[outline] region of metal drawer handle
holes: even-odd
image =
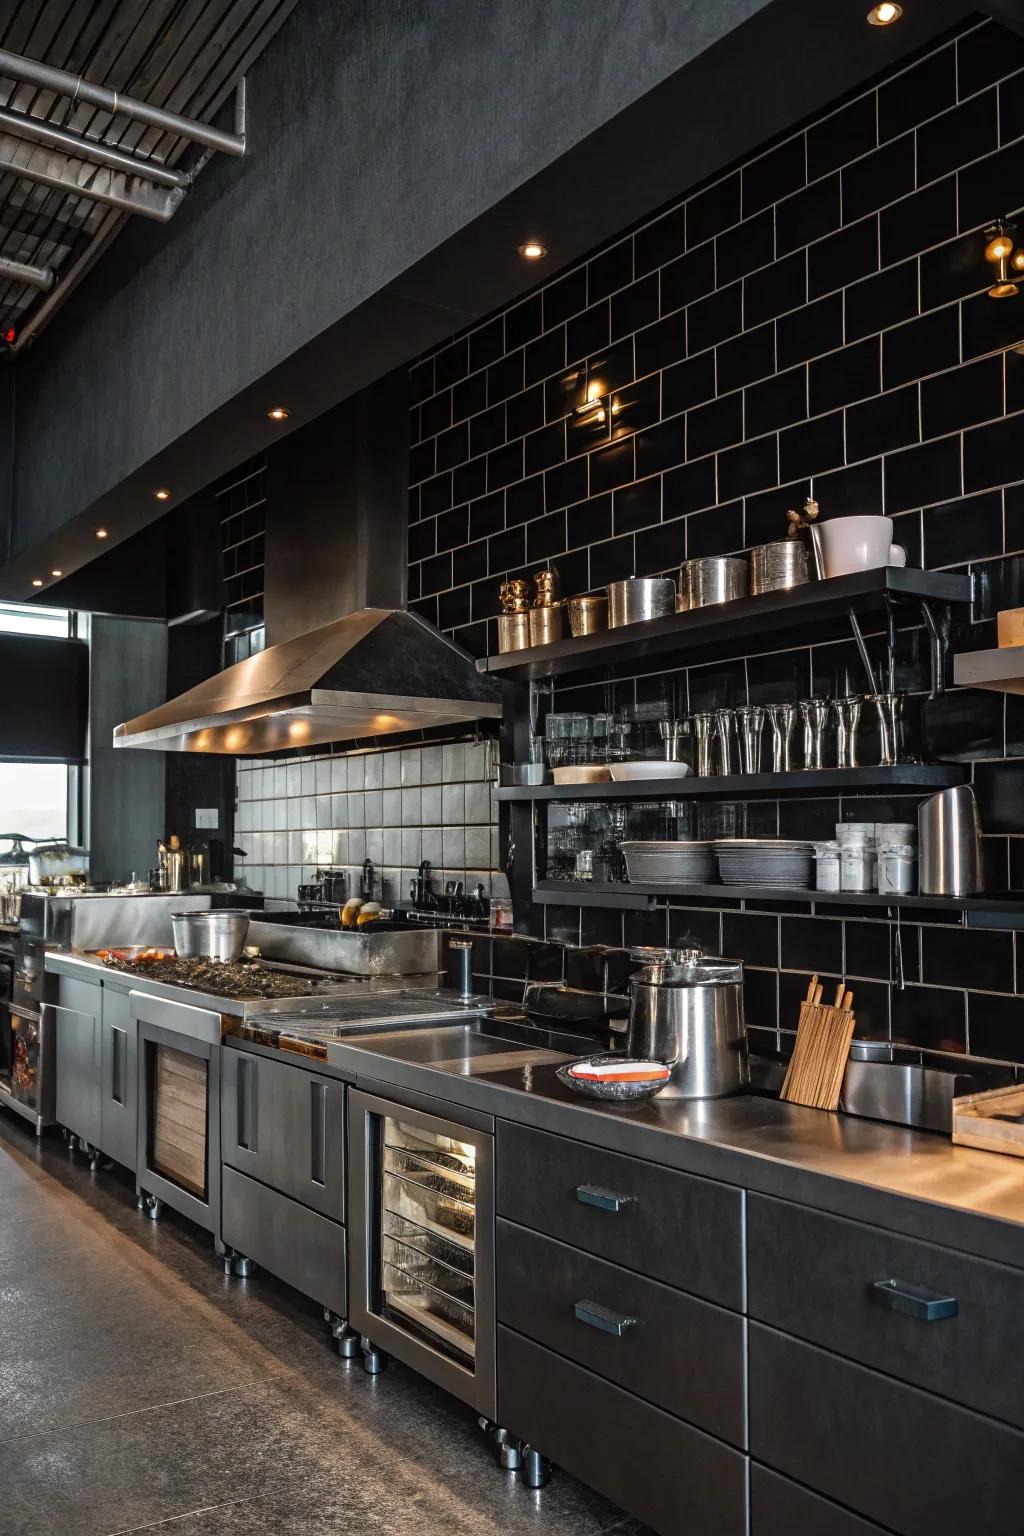
[[[589,1326],[614,1336],[620,1337],[631,1327],[636,1325],[637,1319],[627,1315],[619,1314],[591,1300],[579,1300],[574,1305],[574,1314],[577,1320]]]
[[[920,1321],[932,1322],[955,1316],[959,1312],[956,1298],[942,1295],[919,1286],[893,1279],[875,1281],[871,1287],[871,1296],[878,1303]]]
[[[577,1200],[585,1204],[604,1210],[616,1212],[631,1201],[632,1197],[627,1195],[623,1195],[592,1185],[584,1185],[577,1186],[575,1193]]]

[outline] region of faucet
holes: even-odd
[[[373,897],[375,878],[374,865],[368,856],[363,862],[360,886],[360,896],[365,901],[372,901]]]

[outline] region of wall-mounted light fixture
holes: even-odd
[[[892,0],[883,0],[883,2],[872,7],[867,14],[867,21],[874,26],[887,26],[898,20],[902,14],[902,6]]]
[[[996,269],[996,280],[988,290],[988,296],[994,299],[1001,299],[1015,296],[1020,292],[1019,279],[1024,278],[1024,247],[1015,248],[1015,226],[1002,217],[983,231],[986,240],[985,257]]]

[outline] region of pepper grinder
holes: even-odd
[[[697,750],[697,776],[706,777],[713,774],[712,753],[713,730],[716,718],[712,712],[702,711],[694,714],[692,718]]]
[[[736,772],[735,732],[736,716],[731,708],[721,708],[715,711],[715,717],[719,755],[719,772],[723,775],[730,775]]]
[[[789,772],[792,768],[792,740],[797,713],[796,704],[791,702],[771,703],[765,707],[772,734],[772,771],[776,773]]]
[[[818,699],[800,701],[800,712],[804,727],[804,769],[821,769],[824,765],[824,736],[829,714],[829,701]]]
[[[832,706],[836,718],[837,766],[841,768],[854,768],[858,766],[858,743],[857,739],[863,700],[860,695],[851,695],[844,698],[834,700]]]

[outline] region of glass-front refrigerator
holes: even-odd
[[[494,1269],[493,1121],[470,1111],[460,1111],[471,1123],[458,1122],[353,1089],[349,1095],[349,1141],[352,1175],[349,1234],[355,1260],[348,1321],[379,1351],[395,1355],[491,1418],[494,1412]]]

